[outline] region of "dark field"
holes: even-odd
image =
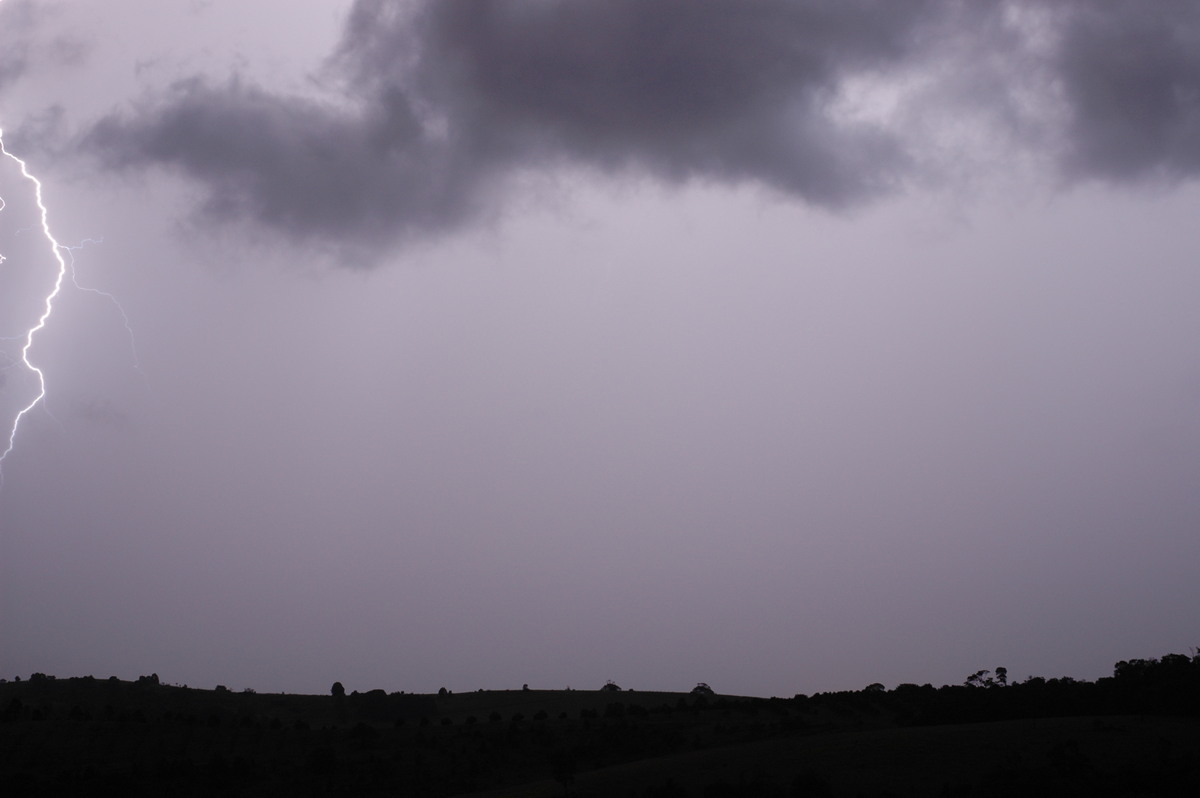
[[[981,671],[960,686],[903,685],[889,692],[876,684],[861,691],[767,699],[692,693],[512,690],[436,695],[371,692],[320,696],[242,693],[162,685],[152,676],[133,682],[35,675],[26,680],[0,683],[0,793],[7,795],[176,795],[651,796],[1166,795],[1190,794],[1200,780],[1200,657],[1172,656],[1119,663],[1113,677],[1093,682],[1032,678],[1015,685]]]

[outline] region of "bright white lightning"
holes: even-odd
[[[39,210],[42,232],[48,242],[58,268],[52,290],[44,297],[42,313],[35,324],[26,331],[20,358],[25,367],[36,375],[38,386],[37,395],[15,415],[7,440],[7,445],[0,457],[0,486],[3,486],[3,462],[13,450],[22,419],[43,401],[46,395],[45,374],[30,359],[30,353],[36,334],[45,327],[53,311],[54,300],[60,292],[69,266],[63,255],[63,248],[52,234],[49,224],[49,212],[43,200],[42,183],[29,171],[25,161],[5,149],[2,129],[0,129],[0,157],[6,157],[17,163],[24,178],[32,183],[37,206]],[[0,198],[0,210],[4,201]]]

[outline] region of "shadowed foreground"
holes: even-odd
[[[5,795],[305,795],[668,796],[1105,795],[1183,795],[1200,780],[1200,657],[1172,656],[1118,663],[1114,676],[1094,682],[1035,678],[1009,685],[1002,670],[975,673],[961,686],[902,685],[890,691],[876,684],[860,691],[765,699],[686,693],[515,690],[435,695],[371,692],[327,696],[273,695],[161,685],[153,675],[131,682],[33,675],[29,680],[0,683],[0,749],[5,753],[0,788]]]

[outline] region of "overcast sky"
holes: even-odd
[[[0,487],[0,676],[158,673],[165,682],[323,694],[336,679],[351,689],[597,688],[610,678],[625,687],[781,696],[904,682],[958,683],[977,669],[1006,666],[1012,676],[1106,676],[1114,662],[1200,646],[1200,240],[1200,4],[1187,0],[954,2],[950,0],[463,0],[459,2],[158,0],[0,0],[0,118],[4,147],[42,181],[48,223],[69,271],[27,356],[44,373],[47,396],[19,421]],[[59,270],[28,180],[8,157],[0,162],[0,430],[7,432],[39,387],[21,352]]]

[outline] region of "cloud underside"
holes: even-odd
[[[1189,0],[966,3],[952,0],[662,0],[471,0],[411,3],[358,0],[349,14],[340,46],[329,62],[347,96],[337,106],[266,92],[240,79],[218,86],[197,77],[129,111],[104,117],[83,138],[83,147],[111,168],[168,167],[205,186],[204,219],[260,225],[290,239],[343,248],[364,264],[406,239],[453,229],[496,208],[508,177],[567,165],[676,182],[754,183],[810,203],[839,208],[899,189],[936,171],[928,136],[932,121],[962,115],[995,127],[1069,180],[1188,180],[1200,173],[1200,5]]]

